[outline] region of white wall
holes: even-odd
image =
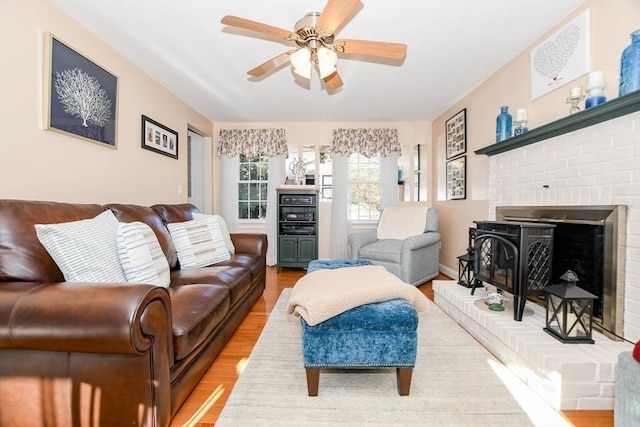
[[[146,205],[157,203],[183,203],[187,201],[187,128],[191,126],[211,136],[213,124],[196,112],[48,1],[0,1],[0,77],[0,198],[30,199],[88,203],[132,203]],[[117,149],[79,139],[72,136],[43,129],[44,69],[45,60],[44,43],[46,31],[50,33],[118,77],[117,124]],[[141,148],[141,118],[143,114],[178,132],[179,136],[178,160]],[[181,195],[178,190],[179,185],[183,190]]]

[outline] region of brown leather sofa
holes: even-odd
[[[0,200],[0,426],[168,426],[171,420],[253,305],[262,295],[265,285],[267,240],[264,234],[231,234],[236,250],[231,259],[211,267],[181,270],[166,224],[190,220],[197,209],[190,204],[142,206],[116,204],[104,205],[12,200]],[[67,222],[94,217],[109,208],[121,222],[143,221],[154,230],[171,268],[171,285],[167,289],[144,284],[100,283],[65,283],[63,275],[36,236],[34,224]]]

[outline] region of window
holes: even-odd
[[[349,180],[350,187],[349,191],[348,214],[347,216],[349,220],[378,220],[380,215],[381,208],[380,185],[380,159],[379,155],[371,158],[356,153],[350,155],[348,161]]]
[[[265,155],[259,155],[250,158],[241,154],[239,160],[240,160],[238,190],[238,219],[260,219],[264,218],[266,214],[268,179],[268,172],[269,158]]]

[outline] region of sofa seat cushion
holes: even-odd
[[[229,290],[230,304],[232,308],[249,290],[252,284],[249,270],[245,268],[233,266],[222,266],[216,265],[216,266],[193,269],[176,270],[171,273],[171,287],[197,283],[205,283],[225,286]]]
[[[230,305],[229,290],[226,286],[206,284],[190,284],[181,286],[170,287],[169,292],[172,304],[172,318],[174,353],[175,360],[181,360],[187,356],[210,335],[212,331],[222,323],[228,313]]]
[[[215,266],[232,266],[241,267],[249,270],[250,271],[252,283],[256,283],[261,280],[264,274],[266,265],[266,258],[253,254],[232,254],[231,259],[217,264]]]
[[[401,261],[401,252],[403,241],[401,240],[395,240],[389,239],[387,240],[381,240],[370,244],[360,248],[358,255],[360,259],[366,259],[384,262],[387,262],[399,264]]]

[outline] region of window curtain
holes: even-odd
[[[222,205],[220,211],[221,216],[223,217],[230,231],[237,232],[238,216],[238,192],[239,170],[239,155],[231,156],[224,154],[219,157],[221,157],[221,201]]]
[[[348,205],[348,191],[337,191],[337,189],[349,189],[348,158],[351,154],[358,153],[368,158],[380,155],[381,159],[380,167],[381,203],[382,208],[395,205],[398,199],[397,186],[397,163],[401,150],[397,129],[383,128],[358,128],[356,129],[334,129],[332,145],[330,150],[332,154],[333,180],[331,231],[331,245],[330,252],[332,258],[351,258],[346,237],[348,233],[348,221],[347,217]]]
[[[387,157],[392,152],[396,152],[400,153],[401,149],[398,136],[398,130],[389,128],[358,128],[354,129],[334,129],[331,152],[348,156],[355,153],[359,153],[368,158],[375,157],[378,153],[382,157]]]
[[[381,208],[397,205],[399,197],[398,192],[398,164],[399,152],[393,151],[388,156],[380,158],[380,180],[381,202]]]
[[[238,219],[238,203],[239,157],[240,153],[250,158],[262,154],[269,156],[269,171],[267,197],[267,212],[265,216],[265,221],[268,241],[267,264],[274,265],[277,261],[276,242],[277,236],[277,200],[276,187],[284,183],[285,175],[285,160],[288,152],[285,129],[267,128],[269,129],[220,129],[217,153],[221,158],[221,186],[222,202],[221,213],[230,230],[237,231]]]
[[[330,257],[333,259],[347,259],[351,258],[346,237],[348,233],[348,222],[347,218],[348,200],[348,193],[347,189],[349,184],[348,171],[348,155],[334,154],[332,157],[332,185],[333,189],[332,194],[330,242]],[[345,189],[345,191],[338,191],[338,189]]]
[[[267,265],[271,266],[277,264],[277,252],[278,226],[278,205],[276,188],[285,182],[286,174],[286,154],[281,154],[269,157],[269,169],[267,199],[267,209],[265,219],[267,232],[267,236],[269,244],[267,250]]]
[[[286,133],[285,129],[280,129],[268,128],[266,129],[221,129],[219,134],[218,149],[218,156],[225,154],[229,156],[234,156],[242,154],[248,157],[253,157],[260,154],[264,154],[270,157],[282,154],[287,154]]]

